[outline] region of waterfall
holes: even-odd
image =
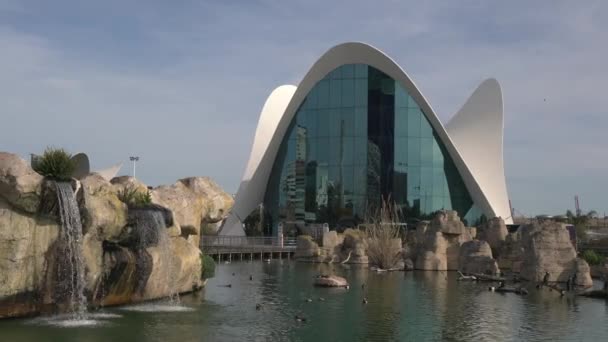
[[[176,286],[176,279],[173,278],[173,254],[171,246],[171,240],[166,228],[165,219],[161,211],[153,209],[137,209],[130,210],[130,214],[134,220],[135,226],[135,236],[136,240],[134,245],[139,249],[143,249],[152,246],[157,246],[159,254],[159,264],[154,266],[164,268],[166,278],[164,283],[167,285],[168,297],[172,305],[179,303],[179,295]]]
[[[83,235],[80,214],[71,183],[67,182],[55,182],[57,195],[58,205],[62,227],[62,237],[65,243],[64,254],[66,261],[63,267],[63,272],[68,278],[67,296],[69,301],[69,308],[75,319],[84,319],[86,315],[87,305],[87,301],[84,293],[86,284],[85,277],[85,269],[83,253]]]

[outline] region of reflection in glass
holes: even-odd
[[[333,229],[363,221],[367,210],[390,196],[403,211],[406,219],[427,218],[436,210],[453,209],[472,224],[482,217],[481,212],[473,203],[455,166],[425,115],[416,102],[402,86],[381,71],[365,65],[342,65],[315,85],[297,112],[280,147],[269,179],[264,202],[272,216],[271,220],[275,233],[278,222],[282,222],[286,233],[295,233],[307,224],[328,223]]]

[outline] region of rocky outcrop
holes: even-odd
[[[459,269],[460,249],[461,245],[466,242],[472,240],[471,231],[462,222],[455,211],[444,211],[438,212],[429,224],[423,223],[418,225],[416,235],[417,245],[416,269],[425,270],[435,270],[442,271]]]
[[[576,251],[570,239],[569,233],[564,224],[552,221],[535,221],[531,223],[520,227],[522,254],[521,277],[534,282],[541,282],[546,273],[549,273],[549,282],[566,282],[570,276],[577,274],[577,283],[581,286],[591,286],[592,284],[589,272],[589,267],[585,261],[577,258]]]
[[[205,210],[203,213],[202,219],[203,223],[216,223],[226,218],[228,212],[232,207],[234,203],[234,198],[223,190],[218,184],[208,177],[191,177],[178,180],[182,183],[189,189],[199,196],[205,198]]]
[[[201,225],[218,222],[225,218],[233,204],[233,198],[221,190],[218,185],[206,177],[191,177],[182,179],[171,185],[158,187],[151,190],[151,196],[153,202],[168,208],[172,210],[174,217],[181,229],[182,236],[188,238],[189,234],[194,236],[190,238],[197,247],[200,239]]]
[[[141,193],[145,193],[148,191],[148,187],[144,183],[133,177],[129,176],[121,176],[112,178],[110,182],[117,192],[118,194],[126,189],[136,191]]]
[[[369,259],[367,253],[367,243],[363,234],[363,232],[356,230],[351,229],[347,229],[344,233],[344,238],[341,250],[344,258],[348,258],[348,263],[357,264],[365,264],[369,263]]]
[[[2,197],[16,209],[24,211],[31,214],[37,213],[40,202],[41,188],[43,177],[30,168],[29,163],[13,153],[0,152],[0,197]]]
[[[116,241],[120,236],[124,227],[126,226],[127,212],[127,206],[119,200],[116,189],[111,184],[98,174],[91,174],[81,179],[82,190],[79,197],[79,205],[82,218],[83,233],[94,231],[101,240],[105,240]]]
[[[30,293],[45,286],[45,277],[47,262],[47,253],[58,237],[60,228],[57,222],[45,219],[38,220],[30,216],[15,210],[6,200],[0,198],[0,301],[5,298],[25,293]],[[3,315],[0,309],[0,318]]]
[[[320,275],[315,278],[314,285],[320,287],[340,287],[347,288],[350,286],[345,278],[334,275]]]
[[[80,217],[83,229],[82,256],[85,266],[85,294],[90,305],[114,305],[164,297],[172,293],[190,292],[202,287],[200,250],[197,241],[183,236],[174,211],[157,205],[151,205],[145,208],[129,208],[119,200],[117,192],[121,187],[134,185],[143,189],[145,185],[129,177],[116,178],[112,184],[96,174],[87,174],[80,182],[73,180],[72,185],[77,201],[77,205]],[[63,263],[67,262],[65,252],[65,234],[57,214],[57,196],[54,183],[37,175],[26,162],[14,155],[0,152],[0,318],[32,315],[43,312],[56,312],[65,308],[66,285]],[[222,197],[208,180],[197,182],[192,179],[181,190],[197,203],[206,201],[206,196]],[[217,220],[231,200],[216,199],[211,213],[201,209],[198,220]],[[151,213],[156,223],[150,224],[144,222]],[[179,218],[191,223],[184,215]]]
[[[513,233],[509,233],[506,238],[501,247],[497,260],[500,269],[507,270],[517,273],[521,272],[521,266],[523,262],[523,250],[520,231],[518,231]]]
[[[321,255],[319,246],[310,236],[306,235],[301,235],[297,237],[296,248],[294,255],[295,258],[301,261],[306,261],[313,262],[322,261],[320,258]]]
[[[468,241],[462,244],[460,248],[460,255],[459,259],[460,271],[465,274],[497,274],[499,270],[496,260],[493,257],[491,247],[487,241],[473,240],[472,241]]]
[[[497,256],[509,233],[503,219],[499,217],[496,217],[489,220],[482,225],[479,230],[477,238],[481,240],[487,241],[491,248],[494,254]]]

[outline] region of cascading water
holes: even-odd
[[[81,320],[86,319],[87,301],[84,293],[85,289],[85,269],[83,253],[83,235],[80,214],[72,187],[69,182],[55,182],[58,204],[62,227],[62,237],[64,240],[64,255],[66,262],[63,266],[63,273],[68,277],[67,296],[69,308],[74,319]]]
[[[137,209],[130,213],[134,219],[137,233],[136,235],[138,240],[135,245],[140,249],[156,245],[159,253],[159,263],[158,267],[164,268],[164,272],[166,277],[165,283],[167,284],[168,296],[170,304],[179,304],[179,295],[176,286],[176,281],[173,277],[173,262],[172,257],[173,253],[171,249],[171,241],[166,228],[165,219],[161,211],[150,209]]]

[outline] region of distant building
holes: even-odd
[[[369,208],[380,205],[382,199],[390,196],[409,218],[426,218],[439,209],[455,209],[471,226],[488,217],[502,216],[507,224],[512,224],[503,167],[503,107],[501,90],[497,80],[490,79],[483,82],[454,117],[444,127],[429,104],[409,77],[394,61],[373,47],[360,43],[346,43],[332,48],[317,61],[298,86],[282,86],[273,91],[263,108],[257,128],[250,159],[237,195],[233,211],[219,233],[226,235],[243,235],[239,218],[245,218],[262,203],[270,216],[274,233],[279,222],[297,225],[328,223],[333,226],[345,221],[363,221]]]

